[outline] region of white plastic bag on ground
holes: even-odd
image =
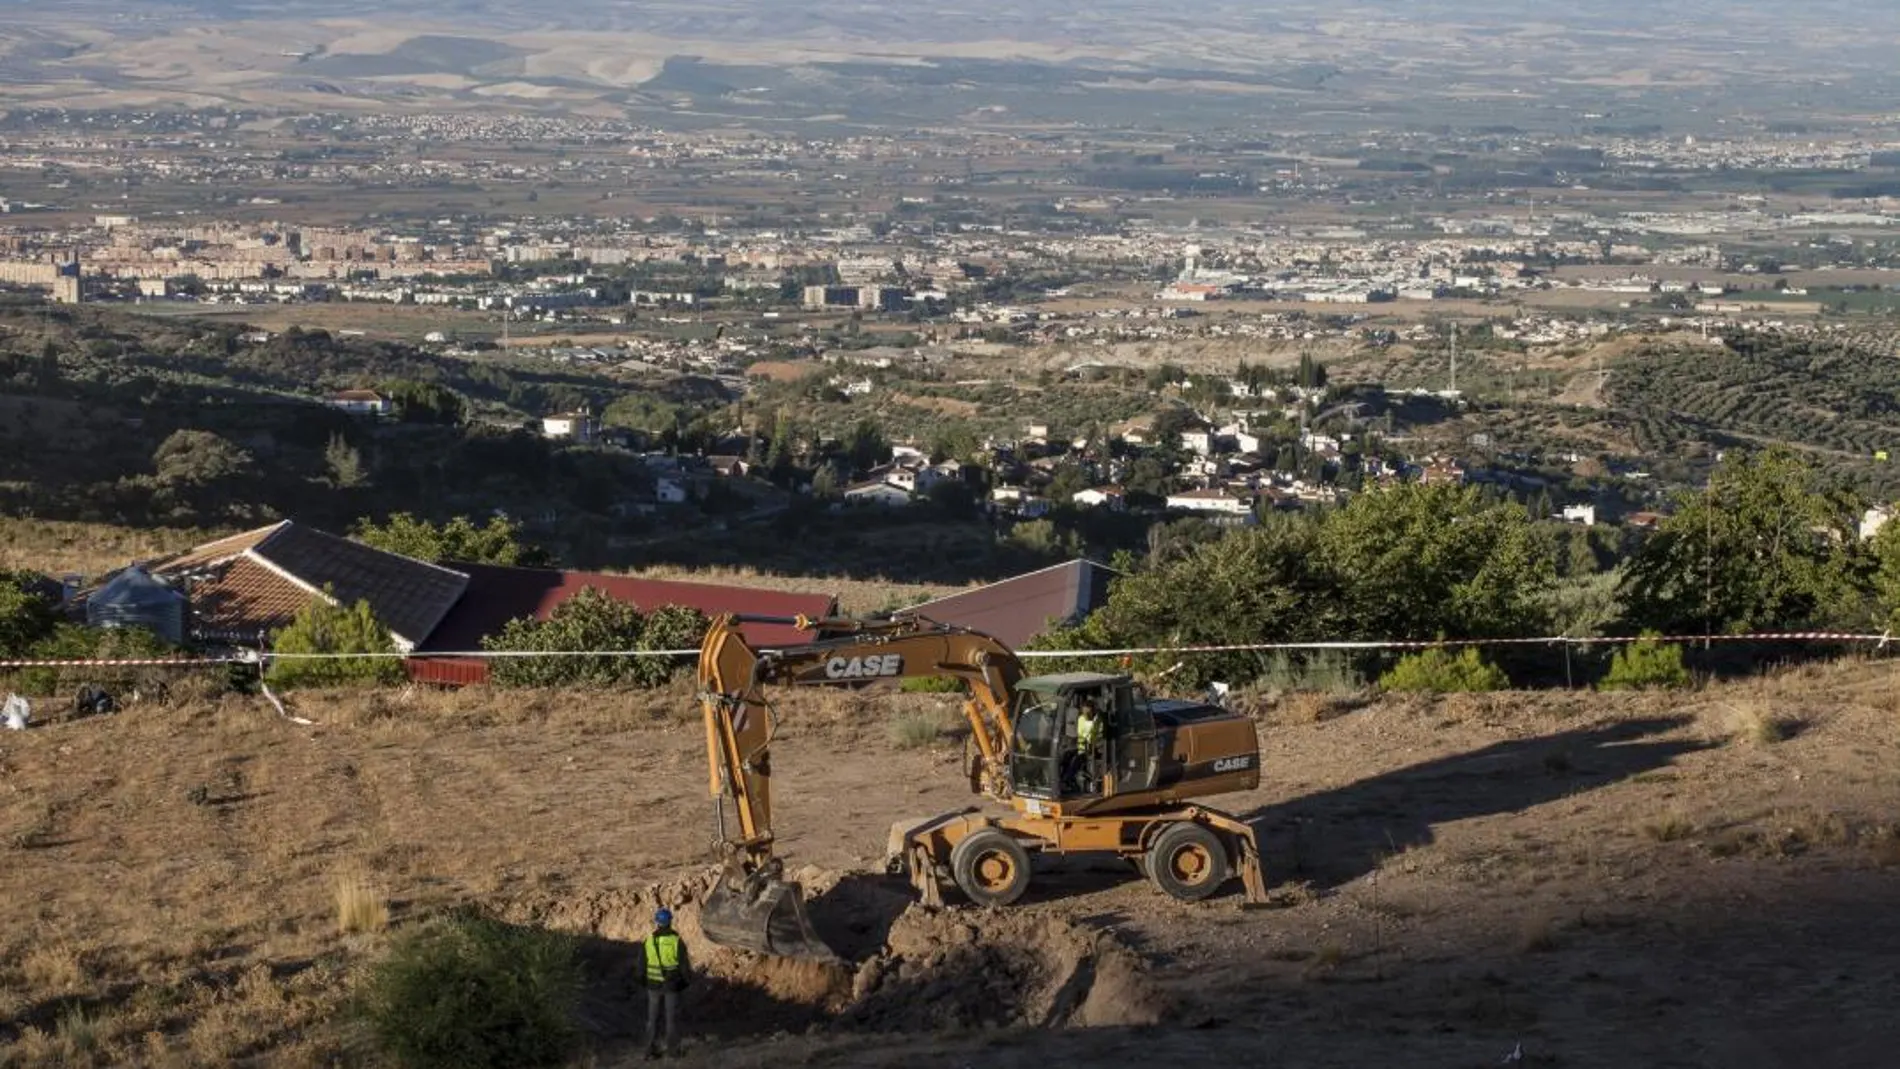
[[[10,694],[4,704],[0,706],[0,718],[4,719],[6,728],[13,730],[24,730],[30,719],[30,707],[26,699],[16,694]]]

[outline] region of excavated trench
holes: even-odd
[[[833,873],[808,868],[796,875],[805,888],[813,927],[846,962],[835,964],[763,956],[711,946],[698,928],[698,904],[715,881],[713,871],[635,891],[533,900],[516,904],[509,919],[582,934],[591,985],[585,1024],[602,1036],[632,1035],[635,961],[655,908],[668,906],[693,955],[701,981],[692,999],[694,1022],[725,1038],[812,1031],[933,1032],[1002,1027],[1092,1027],[1154,1024],[1163,1018],[1167,1004],[1136,954],[1107,934],[1027,910],[924,909],[914,904],[906,886],[885,876]]]

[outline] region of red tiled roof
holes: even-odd
[[[261,640],[269,633],[286,625],[315,595],[253,559],[241,555],[208,567],[186,582],[186,591],[190,604],[193,630],[206,635],[241,641]]]
[[[203,566],[223,561],[240,554],[263,541],[284,526],[284,521],[217,540],[150,563],[148,570],[156,574],[190,571]]]
[[[555,607],[589,586],[647,612],[670,604],[694,608],[709,616],[731,613],[822,618],[834,613],[836,600],[832,595],[799,593],[710,584],[642,579],[608,574],[457,563],[456,568],[469,576],[469,584],[461,599],[416,652],[420,653],[480,650],[483,637],[497,633],[512,619],[527,617],[546,620]],[[754,624],[743,628],[747,641],[756,646],[798,645],[809,641],[811,636],[790,626]]]

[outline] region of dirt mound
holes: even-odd
[[[897,919],[883,953],[860,966],[854,979],[852,1002],[839,1017],[843,1025],[880,1031],[931,1031],[1001,1026],[1082,1027],[1155,1024],[1164,1017],[1164,1002],[1133,953],[1109,937],[1055,918],[1023,912],[931,912],[914,907]]]
[[[698,904],[717,878],[713,869],[642,889],[525,901],[508,911],[509,919],[583,933],[615,947],[592,947],[593,974],[609,987],[634,985],[632,956],[659,906],[671,908],[703,980],[697,1012],[701,1019],[739,1021],[753,1034],[823,1028],[878,1031],[937,1031],[1013,1026],[1062,1028],[1152,1024],[1164,1017],[1165,1004],[1137,956],[1110,936],[1029,911],[926,910],[914,904],[902,881],[860,873],[836,873],[808,868],[795,875],[805,889],[814,926],[846,963],[826,963],[766,957],[707,943],[698,925]]]

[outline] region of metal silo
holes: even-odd
[[[183,594],[135,565],[124,570],[87,599],[86,612],[88,625],[101,628],[143,627],[170,643],[181,646],[184,642],[187,599]]]

